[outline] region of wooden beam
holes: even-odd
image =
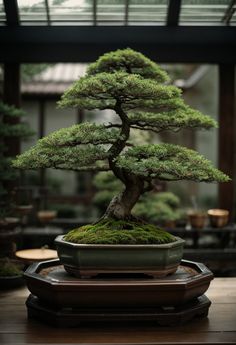
[[[179,17],[181,8],[181,0],[169,0],[168,10],[167,17],[167,26],[178,26],[179,21]]]
[[[84,110],[80,109],[78,109],[77,112],[77,124],[80,124],[84,122],[85,120],[85,115]]]
[[[93,25],[96,26],[97,24],[97,0],[93,0]]]
[[[18,7],[17,0],[3,0],[5,12],[6,14],[6,22],[8,26],[15,26],[19,25],[19,20]]]
[[[45,132],[45,102],[42,98],[39,102],[39,138],[40,140],[43,136],[44,138]]]
[[[45,5],[47,20],[47,25],[51,25],[50,14],[50,8],[49,7],[48,0],[45,0]]]
[[[125,14],[124,23],[126,27],[128,25],[129,17],[129,0],[125,0]]]
[[[161,26],[74,26],[67,27],[60,26],[20,26],[16,27],[0,27],[0,62],[69,62],[92,62],[105,52],[117,49],[130,47],[147,55],[152,59],[159,62],[220,63],[235,63],[236,59],[236,27],[228,26],[213,27],[209,26],[202,27],[180,26],[175,27]]]
[[[232,180],[227,183],[223,183],[219,184],[219,207],[230,211],[232,220],[235,214],[234,207],[235,180],[234,179],[236,175],[235,160],[236,137],[235,132],[236,127],[235,122],[235,64],[221,64],[219,67],[219,145],[218,149],[219,169],[230,176]]]
[[[224,15],[222,19],[222,22],[227,23],[225,24],[229,25],[232,18],[234,14],[235,10],[236,0],[231,0]]]
[[[39,128],[38,126],[39,132],[39,139],[43,137],[44,137],[45,133],[45,101],[41,99],[40,101],[39,99]],[[43,188],[45,187],[46,183],[46,169],[40,169],[39,172],[40,187]]]

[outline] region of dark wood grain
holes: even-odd
[[[93,326],[85,325],[71,329],[58,329],[38,323],[37,321],[27,319],[27,314],[25,305],[25,301],[29,293],[27,289],[23,288],[10,292],[0,292],[0,344],[84,344],[165,344],[169,343],[176,344],[227,344],[231,343],[236,344],[236,278],[216,278],[212,283],[207,293],[208,298],[212,301],[212,305],[210,309],[208,318],[191,321],[187,325],[168,328],[158,326],[154,323],[136,324],[135,323],[129,324],[122,323],[116,324],[94,324]]]

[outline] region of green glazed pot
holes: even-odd
[[[60,260],[67,272],[78,277],[85,277],[94,276],[98,274],[110,273],[114,274],[116,273],[129,274],[139,273],[151,275],[155,277],[163,277],[176,271],[183,255],[183,247],[185,241],[180,238],[176,237],[176,241],[168,244],[135,245],[121,244],[123,245],[91,244],[76,244],[64,240],[62,236],[58,236],[55,240],[55,242]]]

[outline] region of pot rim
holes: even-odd
[[[19,278],[23,278],[23,271],[22,274],[11,276],[0,276],[0,280],[13,280]]]
[[[172,248],[180,245],[186,243],[184,242],[186,241],[179,237],[176,237],[175,235],[176,241],[164,244],[79,244],[63,240],[64,235],[60,235],[55,238],[54,242],[57,244],[62,244],[67,246],[76,248],[81,249],[89,248],[100,249],[106,248],[109,249],[128,249],[126,248],[133,249],[141,248],[146,249],[144,248],[156,249],[154,248],[163,249]]]

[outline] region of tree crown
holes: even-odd
[[[207,129],[218,126],[214,120],[185,104],[181,96],[181,90],[174,86],[167,85],[168,76],[158,65],[141,54],[128,48],[105,54],[88,67],[86,75],[74,83],[64,94],[59,103],[59,107],[77,107],[83,109],[112,109],[118,116],[118,122],[99,125],[92,123],[85,123],[61,129],[38,141],[37,145],[14,160],[14,167],[25,169],[49,168],[50,167],[80,171],[103,171],[112,170],[117,177],[125,184],[140,180],[150,183],[153,178],[171,181],[184,179],[188,180],[210,182],[224,182],[230,180],[227,176],[213,167],[211,163],[196,152],[180,146],[168,144],[130,146],[129,138],[131,129],[159,132],[166,130],[173,131],[178,131],[185,128],[190,129],[202,128]]]
[[[166,72],[161,69],[158,65],[146,57],[142,54],[131,49],[127,48],[128,49],[119,50],[112,52],[107,53],[102,56],[94,63],[90,65],[87,71],[87,75],[95,75],[102,72],[115,73],[119,71],[141,75],[144,78],[153,79],[161,83],[169,81],[169,78]]]

